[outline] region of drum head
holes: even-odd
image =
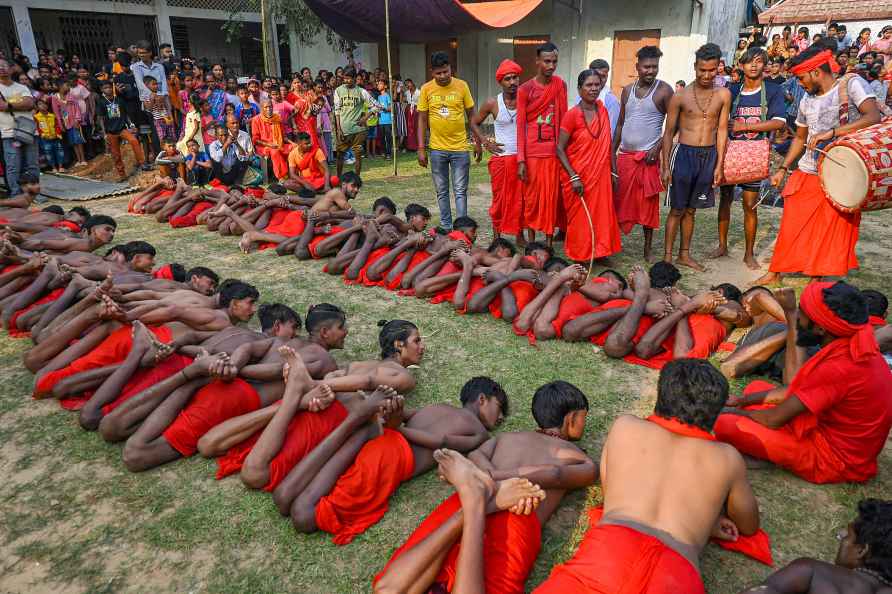
[[[866,198],[869,184],[869,173],[863,160],[855,150],[846,146],[834,146],[827,151],[828,158],[824,158],[821,165],[821,180],[827,193],[833,201],[845,208],[857,209]]]

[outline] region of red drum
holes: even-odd
[[[833,206],[843,212],[869,211],[892,208],[892,120],[887,120],[845,136],[827,146],[827,156],[820,155],[818,168],[821,185]]]

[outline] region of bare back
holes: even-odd
[[[741,456],[732,446],[702,439],[679,436],[653,423],[625,414],[615,421],[608,435],[601,457],[601,478],[604,497],[604,516],[601,523],[627,524],[653,534],[697,565],[697,556],[707,542],[727,500],[731,519],[736,521],[735,510],[741,506],[751,509],[757,505],[745,477],[745,465]]]
[[[311,207],[310,212],[317,213],[324,213],[350,209],[346,196],[342,190],[338,188],[333,188],[316,201],[316,203]]]
[[[730,109],[730,92],[721,86],[706,90],[694,84],[689,86],[673,97],[670,103],[670,110],[674,107],[678,110],[677,128],[680,143],[689,146],[712,146],[717,144],[717,133],[723,112],[727,120],[727,113]]]
[[[449,435],[468,436],[474,436],[479,439],[478,444],[483,442],[488,435],[487,430],[475,414],[465,409],[443,404],[435,404],[420,409],[407,420],[405,424],[406,428],[421,430],[442,439]],[[414,477],[434,467],[436,463],[433,457],[433,449],[423,447],[410,443],[414,456]]]

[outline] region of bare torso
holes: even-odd
[[[720,87],[704,89],[695,84],[687,87],[677,95],[681,103],[677,127],[680,143],[689,146],[712,146],[716,144],[716,136],[719,120],[724,102],[730,100],[730,93],[727,89]]]
[[[475,414],[467,410],[443,404],[435,404],[420,409],[406,421],[405,426],[412,429],[422,430],[442,438],[448,435],[464,435],[481,434],[481,442],[488,432]],[[433,450],[409,443],[414,455],[414,467],[413,476],[417,476],[434,467],[436,463],[433,457]]]

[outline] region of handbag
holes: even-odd
[[[4,96],[0,92],[0,98],[7,103],[8,111],[13,118],[14,122],[13,131],[13,138],[18,141],[24,144],[31,144],[35,141],[35,137],[37,133],[37,125],[35,120],[26,116],[16,115],[11,106]]]
[[[770,141],[766,138],[756,140],[728,140],[723,166],[724,185],[734,185],[759,181],[769,177],[770,169]],[[760,93],[760,119],[764,122],[767,118],[767,110],[766,87],[763,81]],[[743,88],[737,96],[732,107],[732,114],[736,114]]]

